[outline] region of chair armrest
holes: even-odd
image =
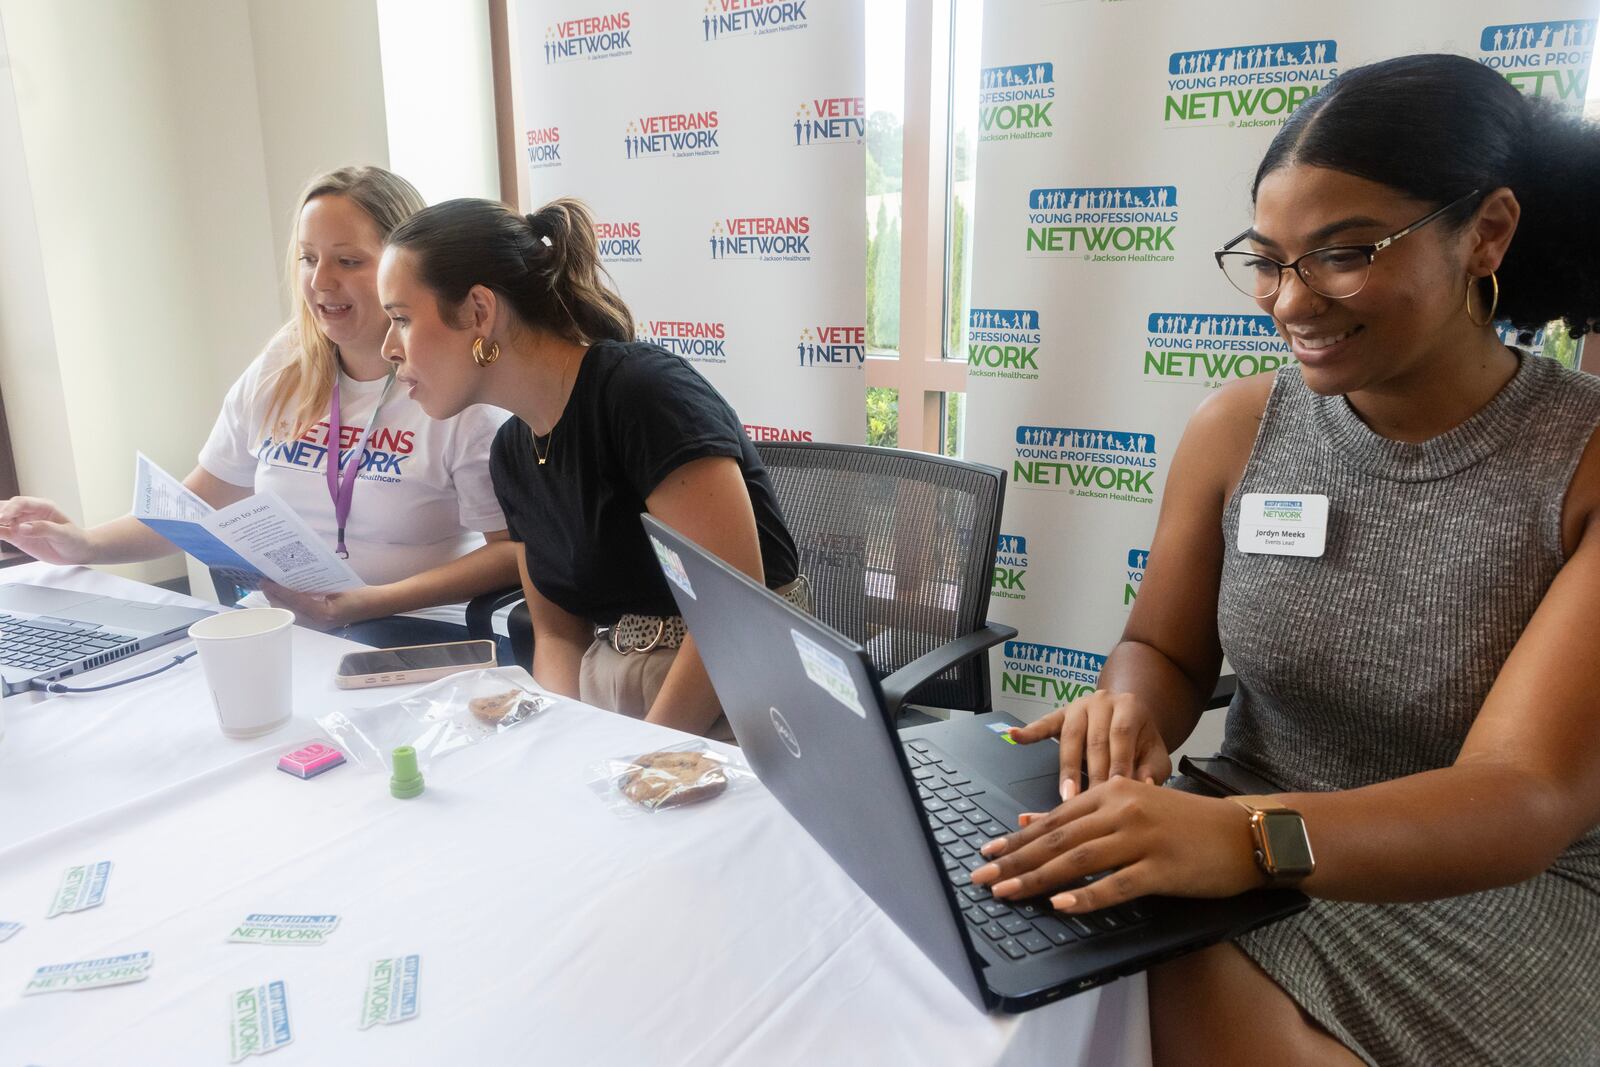
[[[466,625],[470,638],[495,640],[496,636],[493,627],[493,615],[505,606],[524,600],[524,590],[518,586],[482,594],[471,599],[466,608]]]
[[[961,637],[952,640],[910,662],[881,681],[887,712],[892,723],[899,716],[906,697],[918,686],[949,669],[1018,634],[1018,630],[1011,626],[988,621],[984,626]]]
[[[1233,674],[1225,674],[1219,678],[1210,698],[1202,710],[1209,710],[1226,707],[1230,705],[1237,688],[1237,677]]]

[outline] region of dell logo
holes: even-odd
[[[801,757],[801,748],[793,732],[785,718],[775,707],[771,707],[769,711],[772,724],[778,736],[790,753],[797,759]]]

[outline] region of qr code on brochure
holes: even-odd
[[[303,566],[313,564],[316,560],[316,555],[301,541],[297,540],[276,548],[268,549],[263,553],[273,565],[287,572]]]

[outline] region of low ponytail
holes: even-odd
[[[1564,320],[1574,338],[1600,328],[1600,263],[1595,250],[1600,247],[1600,127],[1541,98],[1526,98],[1527,116],[1518,168],[1509,184],[1522,209],[1517,231],[1498,271],[1502,291],[1500,316],[1524,332],[1534,331],[1555,319]]]
[[[499,202],[477,199],[453,199],[422,210],[391,233],[387,243],[413,252],[421,281],[437,295],[442,315],[449,319],[474,285],[483,285],[501,294],[525,324],[574,343],[589,344],[602,340],[627,341],[635,339],[632,315],[612,286],[602,266],[594,224],[586,207],[576,199],[562,198],[529,215],[519,215]]]

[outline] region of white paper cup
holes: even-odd
[[[187,633],[194,640],[214,703],[222,733],[229,738],[253,738],[280,728],[288,722],[292,713],[291,656],[293,612],[271,607],[224,611],[194,623]]]

